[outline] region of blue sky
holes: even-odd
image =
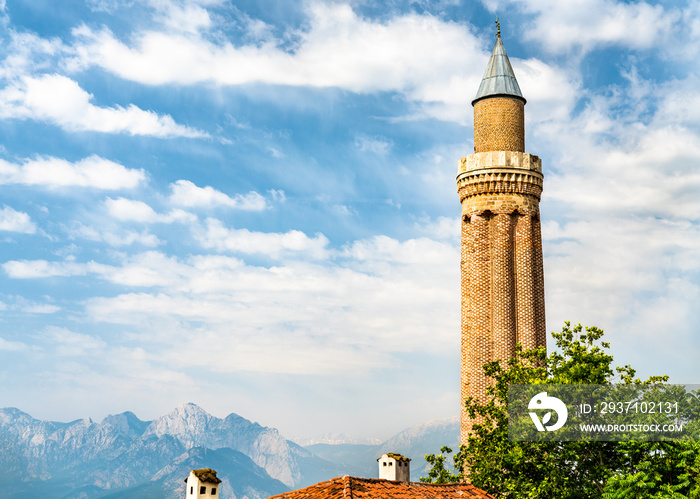
[[[530,0],[290,2],[209,0],[0,0],[0,406],[15,406],[39,418],[65,421],[132,410],[143,419],[155,418],[180,403],[195,402],[218,417],[234,412],[300,438],[341,431],[352,437],[386,438],[406,426],[457,414],[459,405],[459,208],[455,180],[459,159],[473,151],[472,100],[494,44],[494,18],[501,17],[504,43],[526,99],[526,151],[541,156],[546,180],[541,204],[548,330],[558,330],[565,320],[603,327],[618,364],[632,364],[642,376],[667,373],[675,383],[700,383],[700,63],[700,3]]]

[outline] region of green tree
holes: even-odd
[[[697,442],[619,442],[618,447],[619,454],[623,457],[622,466],[617,470],[613,471],[605,487],[603,499],[667,499],[700,498],[700,483],[698,479],[698,465],[700,465],[700,454]]]
[[[441,484],[444,483],[449,483],[461,481],[462,477],[461,474],[456,474],[449,470],[446,465],[447,460],[447,456],[440,454],[435,455],[431,454],[425,456],[426,461],[432,466],[427,477],[421,477],[420,482]],[[452,449],[444,445],[441,449],[441,453],[448,454],[452,453]]]
[[[508,419],[507,414],[508,386],[512,384],[601,384],[614,383],[654,385],[668,381],[668,376],[653,376],[643,382],[635,377],[635,370],[628,366],[612,368],[613,358],[608,352],[609,343],[602,341],[603,330],[593,327],[572,326],[567,321],[561,332],[553,333],[556,349],[547,356],[545,348],[523,351],[518,344],[515,356],[504,363],[492,362],[484,365],[485,373],[494,380],[485,401],[466,400],[466,409],[472,418],[479,417],[482,422],[474,425],[468,441],[453,458],[455,472],[446,469],[446,456],[427,455],[426,459],[433,466],[425,481],[439,482],[460,481],[467,475],[470,482],[498,497],[519,498],[567,498],[574,499],[601,498],[700,498],[700,490],[697,479],[700,460],[698,445],[694,442],[543,442],[518,442],[508,440]],[[442,453],[449,453],[450,449],[442,447]]]

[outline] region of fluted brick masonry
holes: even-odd
[[[543,185],[543,178],[540,158],[524,152],[523,102],[515,99],[497,97],[485,99],[475,104],[475,153],[461,159],[457,181],[462,211],[461,286],[462,336],[461,392],[463,400],[470,396],[485,400],[486,390],[491,382],[484,374],[483,364],[496,360],[505,361],[514,355],[516,342],[527,348],[545,345],[544,291],[539,202]],[[462,406],[461,418],[462,432],[461,439],[464,444],[473,423]]]

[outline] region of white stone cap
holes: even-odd
[[[489,151],[472,154],[461,158],[459,166],[459,173],[463,173],[475,170],[499,168],[507,168],[527,170],[542,173],[541,159],[537,156],[527,153],[515,151]]]

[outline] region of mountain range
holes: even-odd
[[[377,475],[376,460],[383,452],[400,452],[414,459],[413,480],[417,480],[425,465],[423,454],[437,452],[442,445],[456,445],[459,431],[457,418],[434,421],[405,430],[383,443],[374,445],[352,444],[317,444],[304,447],[284,438],[276,429],[264,427],[233,413],[223,419],[212,416],[195,404],[184,404],[152,421],[143,421],[131,412],[108,416],[100,422],[85,419],[64,423],[37,420],[15,408],[0,409],[0,478],[5,498],[79,499],[110,498],[176,499],[184,496],[184,481],[190,470],[205,467],[216,469],[223,481],[220,490],[221,499],[260,499],[342,475],[373,477]]]

